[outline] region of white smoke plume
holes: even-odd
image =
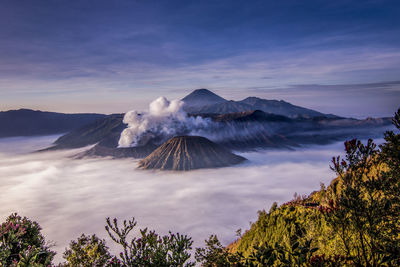
[[[186,112],[182,108],[184,103],[179,100],[168,101],[165,97],[159,97],[159,98],[150,103],[148,112],[141,113],[135,110],[127,112],[124,117],[123,122],[129,125],[128,127],[122,131],[119,143],[119,147],[125,147],[136,146],[142,137],[145,135],[152,137],[164,137],[164,139],[172,136],[185,134],[186,135],[193,135],[205,128],[212,123],[210,119],[206,119],[199,117],[188,116]]]

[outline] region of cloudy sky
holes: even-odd
[[[201,1],[87,0],[83,1],[51,0],[32,1],[28,0],[3,0],[0,5],[0,97],[0,111],[22,107],[67,112],[98,112],[111,113],[143,108],[153,99],[161,95],[171,98],[180,98],[195,88],[208,88],[226,98],[238,100],[250,95],[274,99],[282,99],[324,112],[356,117],[371,116],[390,116],[400,104],[400,3],[396,1],[372,0],[366,1]]]

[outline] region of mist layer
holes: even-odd
[[[32,151],[32,143],[36,143],[36,149],[39,141],[31,138],[18,143],[0,140],[0,192],[0,218],[2,222],[11,212],[17,212],[39,222],[47,239],[55,242],[57,254],[56,261],[61,261],[62,253],[71,239],[76,239],[81,233],[94,234],[107,238],[104,228],[105,218],[109,216],[124,219],[135,217],[139,223],[139,227],[148,227],[166,235],[168,230],[187,234],[193,237],[195,247],[202,246],[205,238],[216,233],[223,243],[227,244],[235,239],[235,231],[240,228],[247,229],[250,221],[256,220],[258,210],[268,209],[274,201],[282,203],[291,199],[294,193],[307,194],[319,188],[320,182],[328,183],[334,176],[329,167],[330,158],[341,153],[343,145],[337,144],[326,146],[305,148],[295,151],[272,151],[241,154],[250,160],[246,163],[233,167],[185,172],[158,172],[137,170],[137,160],[127,159],[122,160],[96,159],[75,160],[69,157],[81,150],[23,154],[12,153],[12,146],[19,145],[20,150]],[[111,248],[113,242],[106,238]],[[48,142],[54,141],[54,137],[49,137]],[[42,138],[39,143],[47,146]]]

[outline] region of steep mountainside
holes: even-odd
[[[55,141],[55,148],[72,148],[81,147],[101,142],[102,146],[109,147],[117,147],[119,138],[122,131],[126,126],[122,121],[124,114],[113,114],[86,125],[67,134],[61,137]]]
[[[18,110],[13,110],[0,112],[0,125],[3,125],[0,129],[0,137],[25,136],[42,135],[64,133],[79,128],[98,119],[105,117],[105,115],[99,114],[65,114],[61,113],[37,111],[26,109],[20,109]]]
[[[139,167],[145,169],[177,170],[183,171],[202,168],[212,168],[229,166],[240,163],[246,159],[242,157],[235,155],[224,148],[203,137],[195,136],[181,136],[172,138],[158,148],[147,157],[139,162]]]

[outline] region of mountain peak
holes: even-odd
[[[199,88],[201,89],[197,89],[192,92],[193,93],[202,93],[213,94],[215,95],[215,93],[213,93],[213,92],[209,90],[204,88]]]
[[[212,101],[213,103],[218,102],[226,101],[225,99],[219,96],[211,91],[207,89],[201,88],[203,89],[197,89],[182,99],[184,101],[191,101],[195,99],[207,99],[208,101]]]
[[[195,90],[181,100],[185,103],[185,107],[189,109],[188,111],[190,112],[190,108],[194,108],[196,107],[214,104],[226,102],[227,100],[219,96],[211,91],[207,89],[201,88],[203,89],[199,89]]]
[[[139,168],[148,169],[175,170],[185,171],[194,169],[205,168],[212,168],[223,167],[237,164],[245,160],[245,158],[234,154],[222,147],[203,137],[197,136],[178,136],[170,139],[158,148],[146,158],[139,162]]]

